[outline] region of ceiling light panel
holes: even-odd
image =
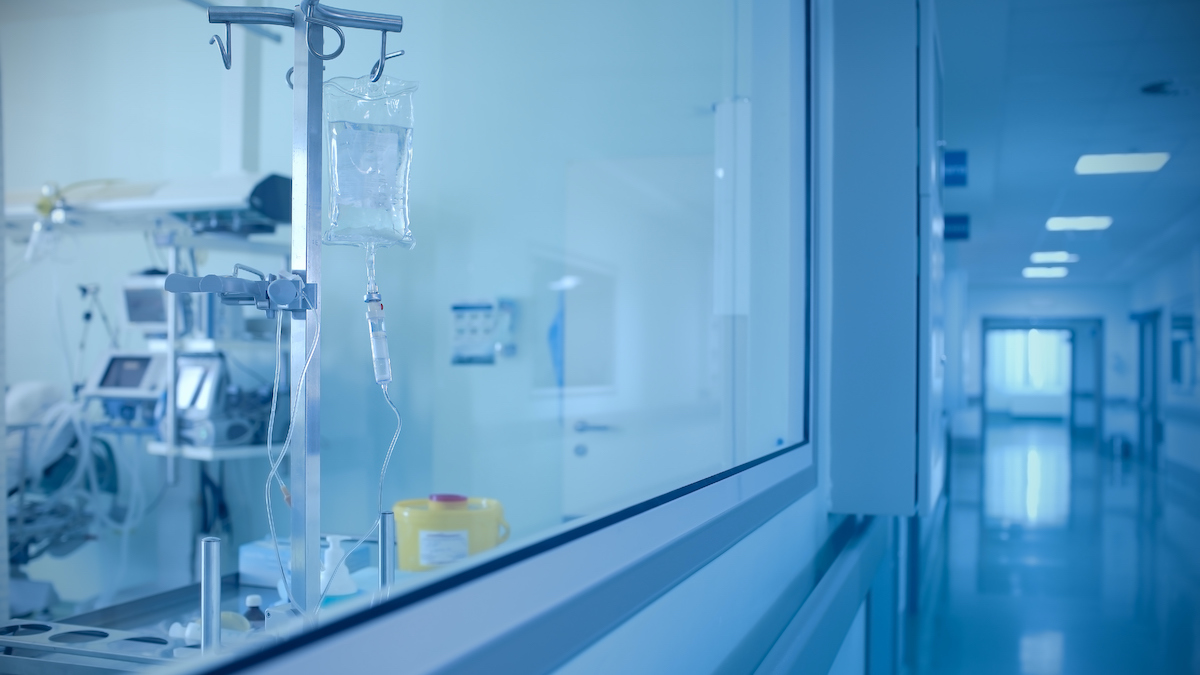
[[[1035,264],[1073,263],[1078,261],[1080,257],[1076,254],[1070,253],[1066,251],[1044,251],[1031,253],[1030,261]]]
[[[1023,278],[1040,278],[1044,279],[1051,278],[1062,278],[1068,276],[1068,269],[1065,267],[1025,267],[1022,271]]]
[[[1078,216],[1076,217],[1055,217],[1049,218],[1046,224],[1047,231],[1090,231],[1107,229],[1112,225],[1113,219],[1107,216]]]
[[[1163,152],[1151,153],[1101,154],[1087,154],[1080,157],[1075,166],[1075,173],[1081,175],[1104,174],[1139,173],[1157,172],[1170,160],[1170,154]]]

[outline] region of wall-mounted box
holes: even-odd
[[[943,359],[941,280],[943,276],[941,182],[938,178],[940,146],[940,75],[931,6],[892,0],[841,0],[833,5],[832,119],[819,127],[832,135],[831,241],[828,246],[831,327],[830,364],[830,462],[832,507],[835,512],[898,515],[926,512],[940,495],[944,458],[941,394]]]

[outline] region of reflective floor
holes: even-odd
[[[935,556],[937,570],[914,642],[916,672],[925,674],[1094,675],[1125,673],[1200,673],[1200,490],[1194,480],[1159,472],[1135,458],[1116,458],[1077,437],[1072,444],[1065,427],[1056,423],[989,424],[982,449],[957,449],[952,456],[949,506],[946,515],[943,555]]]

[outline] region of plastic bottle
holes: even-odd
[[[325,535],[329,542],[329,546],[324,553],[323,569],[321,575],[321,587],[325,589],[326,602],[339,597],[357,594],[358,589],[351,577],[349,571],[342,558],[344,554],[342,544],[346,537],[334,535]]]
[[[249,622],[253,630],[263,629],[265,623],[265,614],[261,608],[262,602],[262,596],[255,594],[247,596],[245,603],[247,607],[244,616]]]

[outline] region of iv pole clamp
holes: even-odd
[[[266,312],[268,317],[274,318],[276,311],[290,311],[297,319],[303,319],[306,311],[314,308],[317,295],[317,284],[305,284],[302,275],[295,278],[284,278],[274,274],[268,275],[246,265],[235,264],[233,276],[208,275],[201,277],[194,277],[176,273],[168,274],[164,283],[165,290],[172,293],[213,293],[220,297],[224,305],[252,305]],[[237,277],[239,269],[258,276],[258,280]]]

